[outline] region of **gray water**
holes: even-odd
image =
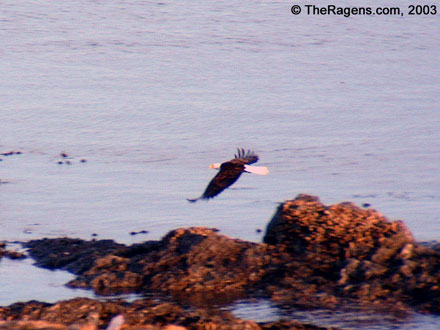
[[[278,308],[275,304],[265,300],[257,300],[255,301],[240,301],[233,305],[227,308],[233,311],[234,315],[243,319],[250,319],[259,322],[269,322],[281,319],[294,319],[306,324],[312,324],[323,327],[337,327],[338,329],[351,330],[359,329],[366,330],[378,330],[389,329],[412,330],[420,329],[429,330],[439,330],[440,318],[416,313],[409,313],[405,315],[397,315],[389,314],[372,310],[366,310],[353,308],[344,310],[287,310]]]
[[[391,219],[402,219],[419,241],[440,239],[439,203],[440,159],[440,118],[438,111],[440,96],[440,51],[439,16],[355,16],[351,17],[292,15],[288,2],[193,1],[181,3],[146,1],[45,1],[3,0],[0,5],[0,112],[0,153],[19,149],[23,154],[0,158],[0,240],[19,241],[45,237],[111,238],[126,244],[161,237],[171,229],[192,226],[216,227],[224,234],[246,240],[260,241],[266,225],[278,203],[302,193],[317,195],[327,204],[348,200],[358,204],[367,203]],[[215,173],[208,165],[232,158],[236,147],[251,148],[261,156],[259,164],[270,168],[269,176],[243,175],[235,185],[212,201],[189,204],[185,199],[199,196]],[[20,285],[27,295],[41,296],[34,285]],[[61,152],[67,154],[72,165],[58,164]],[[0,304],[16,300],[11,294],[0,294]],[[36,269],[34,283],[46,281]],[[51,297],[56,300],[67,295],[53,291]],[[147,234],[129,235],[145,229]],[[349,2],[338,1],[337,5],[348,6]],[[371,6],[384,5],[371,0]],[[24,280],[18,272],[16,282]]]

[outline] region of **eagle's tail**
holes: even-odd
[[[268,168],[263,166],[256,166],[244,165],[244,170],[247,172],[260,175],[267,175],[269,172]]]

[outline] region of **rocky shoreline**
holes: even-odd
[[[129,303],[123,300],[105,301],[81,298],[50,304],[39,302],[17,303],[0,309],[0,329],[39,329],[35,322],[47,322],[45,329],[105,329],[116,316],[124,315],[123,329],[163,329],[170,326],[181,329],[325,329],[291,320],[268,323],[240,320],[217,307],[244,298],[266,298],[279,305],[309,309],[318,308],[337,309],[354,304],[366,308],[402,313],[413,311],[440,314],[440,248],[436,246],[428,247],[416,242],[409,231],[401,221],[390,221],[375,210],[362,208],[348,202],[327,206],[321,203],[318,198],[301,194],[295,199],[280,204],[266,230],[263,243],[253,243],[227,237],[210,228],[185,228],[174,230],[158,241],[148,241],[128,246],[109,240],[85,240],[66,238],[33,240],[24,244],[39,267],[67,270],[77,276],[66,285],[71,287],[92,289],[97,295],[113,295],[123,293],[136,293],[149,297]],[[25,322],[34,322],[30,327]]]

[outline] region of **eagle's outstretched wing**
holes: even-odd
[[[246,165],[251,164],[257,162],[259,158],[254,152],[250,150],[246,151],[242,147],[241,149],[237,149],[237,153],[235,154],[235,158],[229,161],[222,163],[219,169],[219,173],[211,180],[204,192],[199,198],[193,199],[186,199],[191,202],[195,202],[200,199],[209,199],[214,197],[221,193],[222,191],[230,186],[237,181],[240,176],[246,170]],[[264,175],[267,174],[267,168],[263,168],[265,171],[259,170],[255,170],[253,171],[249,169],[249,172],[260,174]]]
[[[254,152],[249,150],[245,151],[245,149],[241,148],[242,149],[237,148],[237,153],[233,156],[235,156],[234,160],[238,160],[243,162],[245,164],[252,164],[257,162],[259,158]]]
[[[195,202],[199,199],[209,199],[214,197],[221,193],[225,189],[232,185],[235,181],[236,182],[244,170],[244,165],[234,163],[230,161],[222,164],[220,170],[214,178],[210,182],[204,192],[199,198],[193,199],[187,199],[191,202]]]

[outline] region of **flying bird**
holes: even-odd
[[[193,199],[186,199],[190,202],[195,202],[200,199],[209,199],[214,197],[221,193],[224,190],[236,182],[243,172],[263,175],[267,175],[269,171],[267,167],[255,166],[250,166],[250,164],[256,163],[259,158],[253,151],[246,151],[242,148],[237,150],[237,154],[234,155],[234,159],[221,163],[216,163],[209,166],[212,169],[218,169],[219,171],[215,177],[210,182],[204,192],[200,197]]]

